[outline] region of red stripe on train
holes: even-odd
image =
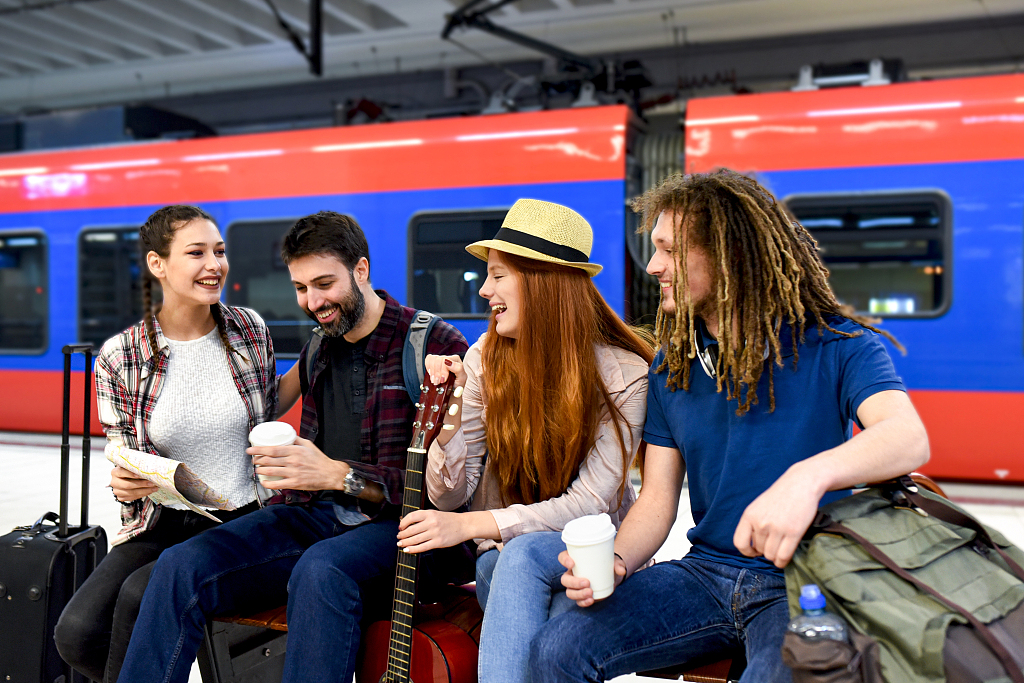
[[[4,155],[0,160],[0,213],[71,209],[412,190],[617,179],[624,178],[627,106],[591,108],[332,128],[47,152]]]
[[[6,370],[0,373],[0,396],[4,397],[3,409],[0,413],[0,431],[11,431],[61,433],[62,425],[62,411],[61,398],[63,390],[63,375],[62,371]],[[84,372],[72,372],[72,382],[70,424],[72,433],[80,435],[82,431],[83,415],[82,387]],[[300,405],[296,404],[283,418],[297,429],[301,415]],[[103,434],[97,415],[98,411],[93,388],[92,425],[91,433],[97,435]]]
[[[984,392],[913,390],[910,395],[928,430],[931,447],[931,460],[921,471],[937,479],[947,480],[1024,482],[1024,416],[1024,392]],[[0,395],[5,397],[3,410],[0,414],[0,430],[59,433],[61,426],[62,373],[58,371],[2,371],[0,375]],[[73,373],[71,430],[80,434],[82,373]],[[298,428],[300,413],[298,404],[284,418]],[[94,405],[93,434],[101,433]]]
[[[876,87],[851,87],[805,92],[786,92],[693,99],[687,105],[686,130],[686,165],[689,172],[704,172],[720,166],[742,171],[757,171],[897,165],[1024,158],[1024,74],[1011,75],[896,84]]]
[[[911,390],[910,395],[928,431],[931,448],[931,461],[920,471],[937,479],[1024,482],[1024,410],[1024,392],[980,392],[925,390]]]

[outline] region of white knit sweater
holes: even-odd
[[[240,507],[255,500],[251,458],[244,452],[248,445],[249,420],[245,406],[233,379],[223,344],[216,328],[200,339],[185,341],[168,340],[169,356],[166,376],[151,416],[150,437],[161,455],[185,464],[214,490],[227,497],[234,507]],[[175,508],[188,509],[183,505],[171,505]]]

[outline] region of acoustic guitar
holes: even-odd
[[[407,553],[398,549],[392,620],[371,623],[364,640],[365,652],[356,675],[356,683],[476,683],[478,646],[466,631],[447,620],[441,619],[412,624],[416,602],[416,589],[420,555]],[[424,476],[427,448],[440,431],[454,381],[454,375],[449,375],[448,381],[440,386],[424,381],[413,427],[413,439],[408,450],[402,516],[423,508],[425,495]],[[475,608],[475,598],[469,598]]]

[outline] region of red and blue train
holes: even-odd
[[[493,236],[507,207],[522,196],[569,203],[584,212],[598,234],[592,258],[606,267],[597,282],[612,303],[625,299],[624,184],[628,107],[613,107],[424,121],[5,155],[0,162],[0,430],[59,431],[63,344],[82,341],[96,344],[139,319],[137,228],[155,208],[172,203],[199,204],[217,220],[225,237],[231,266],[225,300],[257,309],[270,324],[282,370],[289,366],[312,325],[298,309],[286,270],[278,255],[281,236],[294,219],[326,208],[351,215],[365,229],[371,250],[371,281],[404,302],[445,315],[473,339],[486,328],[486,306],[476,295],[486,265],[463,252],[466,243]]]
[[[928,429],[933,459],[922,471],[941,479],[1024,482],[1024,138],[1024,74],[874,86],[690,100],[686,120],[686,169],[692,173],[722,166],[755,174],[814,234],[831,273],[831,284],[841,300],[885,318],[884,326],[908,348],[906,357],[893,353],[895,365]]]
[[[5,155],[0,165],[0,430],[49,431],[59,430],[61,345],[105,338],[138,319],[136,229],[155,208],[170,203],[197,203],[213,214],[225,235],[231,268],[225,300],[257,309],[271,326],[282,369],[290,363],[311,326],[295,305],[286,270],[276,255],[280,236],[293,219],[325,208],[349,214],[362,225],[370,241],[372,281],[409,305],[439,312],[474,339],[484,328],[486,311],[476,295],[484,265],[461,251],[465,244],[492,234],[512,201],[525,196],[565,203],[582,212],[595,228],[593,260],[606,266],[595,282],[619,314],[634,315],[642,280],[643,246],[632,242],[626,198],[638,191],[646,155],[633,153],[644,143],[628,107],[610,106]],[[909,351],[893,359],[930,431],[933,459],[924,471],[944,479],[1024,482],[1024,266],[1024,76],[993,77],[698,99],[687,104],[684,156],[668,144],[670,161],[697,172],[723,165],[757,175],[817,237],[839,297],[859,310],[878,314]]]

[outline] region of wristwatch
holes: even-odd
[[[343,481],[343,492],[348,495],[357,497],[365,488],[366,484],[366,480],[360,475],[350,468]]]

